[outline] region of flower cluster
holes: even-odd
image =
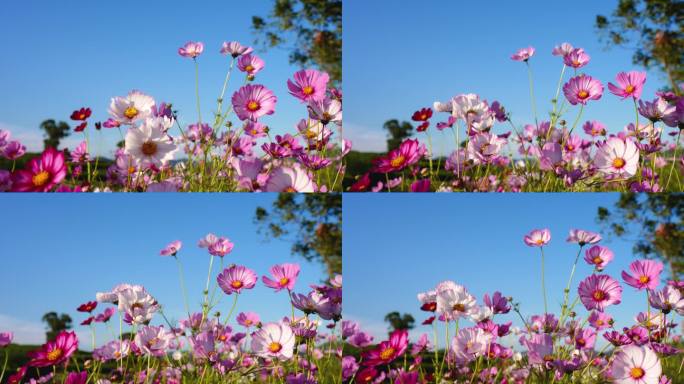
[[[0,191],[229,191],[324,192],[340,190],[344,171],[343,158],[351,149],[351,144],[341,138],[342,114],[342,93],[331,85],[327,73],[311,69],[297,71],[286,83],[290,95],[302,102],[306,114],[289,133],[272,135],[263,118],[275,113],[278,98],[268,87],[255,82],[256,76],[264,67],[264,62],[252,49],[237,42],[225,42],[219,52],[228,57],[228,69],[215,111],[210,119],[202,118],[197,77],[197,122],[182,127],[177,114],[170,103],[160,102],[151,96],[137,90],[112,98],[108,110],[109,118],[90,127],[91,108],[80,108],[70,115],[79,125],[73,131],[82,133],[84,140],[74,149],[61,151],[48,147],[42,154],[29,160],[23,169],[0,170]],[[115,149],[113,161],[93,154],[90,135],[103,129],[118,129],[122,139],[121,148]],[[18,142],[10,140],[10,132],[0,130],[0,155],[14,162],[25,154],[26,148]],[[204,44],[190,41],[178,50],[179,55],[193,60],[197,76],[199,72],[198,58],[203,53]],[[224,105],[224,96],[235,68],[244,74],[245,83],[233,92],[228,106]]]
[[[258,313],[247,311],[237,313],[237,297],[248,296],[259,280],[256,272],[245,266],[232,264],[218,273],[214,285],[207,280],[201,312],[191,313],[186,303],[187,317],[173,324],[164,313],[162,305],[141,285],[119,284],[109,291],[97,293],[94,301],[88,301],[77,307],[77,311],[89,316],[80,324],[89,327],[92,333],[92,354],[83,361],[76,353],[80,344],[75,332],[61,332],[54,339],[28,354],[29,362],[9,377],[9,383],[38,382],[93,383],[105,384],[123,382],[176,383],[195,382],[218,383],[253,382],[282,382],[292,384],[329,383],[339,379],[340,357],[341,353],[335,330],[342,317],[342,278],[339,274],[325,284],[311,286],[308,292],[300,293],[295,291],[300,269],[298,265],[285,263],[270,267],[270,276],[261,276],[264,286],[277,292],[284,291],[293,312],[273,321],[263,321]],[[222,260],[234,247],[227,238],[209,234],[198,242],[198,247],[207,249],[210,259],[209,277],[215,257]],[[119,313],[118,335],[104,343],[96,344],[96,323],[103,323],[112,331],[109,323],[113,315]],[[182,272],[179,256],[183,243],[175,240],[160,251],[160,255],[175,259]],[[232,297],[233,301],[226,316],[217,309],[222,297]],[[12,341],[13,333],[0,333],[0,350]],[[31,378],[33,368],[50,368],[45,376]],[[186,298],[184,280],[181,272],[181,287]],[[100,314],[94,314],[101,306],[107,306]],[[219,288],[226,296],[217,294]],[[248,297],[244,306],[250,307]]]
[[[372,167],[346,189],[352,191],[515,191],[580,191],[629,190],[643,192],[657,192],[667,190],[684,190],[682,173],[684,158],[679,150],[682,130],[684,126],[684,86],[669,92],[657,92],[653,99],[641,99],[647,75],[642,71],[618,72],[614,83],[608,82],[608,91],[618,98],[632,100],[634,111],[623,130],[609,130],[599,121],[581,121],[584,108],[593,108],[604,95],[605,88],[600,80],[583,72],[591,57],[582,49],[565,43],[554,48],[552,54],[562,58],[562,70],[548,118],[537,118],[530,62],[536,50],[531,47],[522,49],[510,58],[525,63],[529,72],[534,122],[526,123],[514,122],[510,113],[497,101],[490,102],[475,94],[460,94],[445,102],[435,102],[432,108],[421,108],[411,116],[419,124],[416,130],[420,136],[425,135],[427,146],[416,138],[404,140],[399,147],[372,161]],[[445,132],[451,132],[455,150],[448,154],[436,154],[433,150],[433,135],[443,142],[450,141]],[[446,114],[445,118],[434,126],[437,132],[429,130],[434,112]],[[563,116],[576,109],[570,124]],[[567,80],[567,70],[573,71],[573,75]]]
[[[679,371],[682,358],[681,335],[677,334],[678,316],[684,316],[684,283],[672,280],[661,286],[662,263],[652,260],[636,260],[621,274],[622,282],[604,272],[614,258],[612,250],[599,244],[602,238],[599,234],[583,230],[571,230],[567,242],[577,244],[577,253],[557,313],[547,309],[543,272],[544,249],[552,242],[549,229],[537,229],[524,236],[523,241],[527,246],[539,249],[542,260],[542,288],[545,306],[544,313],[525,316],[519,303],[497,291],[478,300],[467,288],[452,281],[441,282],[432,289],[417,295],[421,310],[428,314],[422,324],[432,328],[433,338],[424,332],[414,341],[410,341],[407,330],[393,330],[388,339],[376,344],[371,336],[361,330],[358,323],[342,321],[342,336],[347,345],[342,364],[343,380],[350,383],[493,383],[522,383],[526,382],[656,384],[671,383]],[[623,289],[642,291],[647,299],[644,311],[636,314],[633,322],[620,328],[610,313],[611,307],[621,304]],[[570,296],[573,276],[582,255],[584,262],[594,270],[579,283],[574,301]],[[516,325],[503,317],[516,315]],[[439,339],[442,328],[445,339]],[[580,314],[582,305],[586,311]]]

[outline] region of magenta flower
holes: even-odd
[[[606,134],[606,126],[602,123],[598,121],[587,121],[583,126],[583,130],[589,135],[593,137],[601,136],[605,136]]]
[[[200,55],[203,51],[204,47],[203,43],[199,42],[195,42],[189,41],[184,46],[179,48],[178,51],[179,55],[188,58],[192,58],[194,59]]]
[[[14,336],[12,332],[0,332],[0,347],[4,347],[8,345],[12,342]]]
[[[597,100],[601,98],[603,91],[603,86],[600,81],[586,75],[572,77],[563,87],[563,92],[567,99],[572,105],[581,104],[586,105],[587,100]]]
[[[109,321],[116,311],[113,307],[109,307],[103,311],[103,313],[96,315],[94,321],[97,322],[101,322],[105,323]]]
[[[368,366],[376,366],[390,363],[391,362],[404,353],[408,345],[408,331],[404,330],[395,330],[390,336],[389,341],[383,341],[373,349],[362,354],[363,360],[362,364]]]
[[[208,252],[214,256],[223,257],[227,254],[231,252],[235,244],[228,239],[224,237],[220,237],[214,242],[208,246]]]
[[[586,329],[581,329],[576,332],[574,339],[576,349],[583,350],[592,350],[594,346],[596,338],[596,331],[590,328],[584,328]]]
[[[533,56],[535,52],[534,48],[530,46],[531,47],[523,48],[519,49],[516,53],[511,56],[511,59],[515,61],[522,61],[526,62]]]
[[[238,59],[237,64],[239,70],[248,74],[252,76],[256,75],[265,65],[264,61],[256,55],[250,54],[244,54]]]
[[[550,229],[534,229],[528,234],[524,236],[524,241],[526,245],[534,247],[541,247],[547,244],[551,239]]]
[[[387,173],[401,170],[418,162],[421,158],[426,153],[426,149],[424,145],[419,143],[417,139],[408,139],[401,143],[399,147],[389,152],[386,156],[374,159],[373,162],[373,171],[379,173]]]
[[[636,260],[629,265],[631,274],[629,274],[625,271],[622,271],[622,278],[627,284],[639,290],[648,289],[656,289],[660,281],[660,274],[663,269],[663,265],[661,262],[652,260]]]
[[[53,148],[48,148],[38,157],[31,159],[26,165],[24,170],[16,171],[13,175],[13,179],[12,190],[18,192],[46,192],[50,190],[65,178],[67,171],[65,160],[64,153]]]
[[[19,158],[24,155],[26,151],[26,147],[18,141],[9,141],[5,146],[0,148],[3,156],[7,159],[11,160],[15,160]]]
[[[58,365],[67,362],[71,356],[78,348],[78,339],[75,333],[62,331],[57,336],[54,341],[50,341],[45,344],[38,350],[29,352],[28,355],[31,359],[28,364],[30,367],[44,367]]]
[[[655,123],[671,113],[676,110],[676,106],[671,106],[667,101],[662,98],[657,98],[651,102],[639,100],[638,112],[644,117]]]
[[[290,291],[294,290],[295,283],[300,272],[300,268],[298,264],[284,263],[284,264],[272,266],[269,270],[274,279],[271,279],[266,276],[262,276],[262,280],[265,285],[273,289],[277,292],[283,289]]]
[[[242,266],[233,265],[226,269],[218,275],[217,280],[219,287],[228,295],[235,293],[240,294],[243,289],[251,289],[254,287],[257,280],[257,276],[252,270]]]
[[[256,120],[265,115],[269,115],[274,113],[277,98],[272,92],[262,85],[257,85],[247,84],[234,93],[232,97],[232,101],[233,107],[237,115],[240,120]]]
[[[608,83],[608,90],[615,95],[624,99],[631,97],[635,99],[639,99],[643,90],[644,85],[646,81],[646,72],[631,71],[629,72],[621,72],[617,74],[616,79],[618,86],[612,83]]]
[[[553,343],[551,335],[547,333],[541,334],[536,334],[534,333],[529,335],[529,339],[521,338],[520,343],[528,349],[528,359],[530,364],[539,365],[543,364],[546,362],[553,361]]]
[[[581,301],[588,311],[595,309],[601,312],[609,305],[615,304],[616,305],[621,302],[622,287],[620,286],[619,282],[607,275],[590,275],[579,284],[578,293]]]
[[[82,304],[77,307],[77,311],[90,313],[95,309],[96,309],[98,303],[95,301],[90,301],[83,304]]]
[[[258,314],[253,312],[242,312],[237,315],[237,323],[247,328],[249,328],[253,326],[257,326],[260,322],[260,318]]]
[[[589,265],[593,265],[598,271],[603,270],[608,263],[613,260],[614,256],[613,252],[609,249],[605,247],[597,245],[595,245],[590,248],[586,250],[584,259]]]
[[[238,41],[232,41],[230,42],[224,42],[220,50],[220,53],[226,55],[230,55],[234,58],[237,58],[238,56],[251,53],[254,50],[250,47],[241,45]]]
[[[588,231],[581,230],[577,229],[571,229],[568,237],[566,241],[573,243],[577,243],[581,246],[588,244],[593,244],[598,243],[601,239],[600,234]]]
[[[64,382],[64,384],[86,384],[88,372],[87,371],[83,371],[79,373],[75,372],[70,372],[67,376]]]
[[[177,240],[168,244],[165,248],[160,251],[160,255],[165,256],[175,256],[177,252],[181,249],[182,245],[182,241]]]
[[[311,69],[294,72],[294,82],[288,79],[287,86],[290,94],[304,102],[315,101],[321,101],[325,99],[327,86],[329,79],[329,75],[326,73]]]
[[[580,68],[586,65],[590,60],[590,56],[584,52],[584,50],[580,48],[576,48],[578,49],[574,49],[567,54],[563,56],[564,64],[571,67],[576,68]]]
[[[608,328],[612,325],[613,321],[612,317],[608,314],[604,312],[593,311],[588,318],[589,324],[597,330],[600,330]]]
[[[503,296],[501,292],[497,291],[491,297],[485,293],[483,297],[483,300],[486,306],[490,308],[494,314],[504,314],[508,313],[511,309],[507,298]]]

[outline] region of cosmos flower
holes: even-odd
[[[533,56],[535,52],[534,48],[530,46],[531,47],[523,48],[519,49],[516,53],[511,56],[511,59],[515,61],[522,61],[526,62]]]
[[[235,112],[240,120],[256,120],[265,115],[270,115],[274,113],[277,97],[268,89],[262,85],[247,84],[243,86],[232,95],[232,104]]]
[[[404,330],[395,330],[390,335],[389,340],[381,342],[381,343],[371,350],[362,353],[362,364],[368,366],[375,366],[387,364],[391,362],[404,353],[408,345],[408,331]]]
[[[307,172],[307,171],[297,164],[293,164],[292,168],[283,166],[277,168],[271,172],[266,182],[265,189],[268,192],[279,192],[306,193],[315,192],[316,188],[314,183]]]
[[[528,336],[528,338],[521,338],[520,343],[527,348],[529,364],[540,365],[553,360],[553,343],[552,336],[547,333],[539,334],[533,333]]]
[[[31,351],[27,354],[31,359],[28,364],[30,367],[45,367],[59,365],[68,361],[71,356],[78,348],[78,339],[75,333],[62,331],[57,335],[53,341],[49,341],[43,345],[39,350]]]
[[[568,237],[566,241],[568,242],[580,244],[578,245],[583,246],[587,244],[595,244],[602,240],[600,234],[588,231],[576,229],[571,229]]]
[[[638,111],[641,115],[649,120],[654,123],[662,119],[676,110],[676,107],[671,105],[666,101],[662,98],[657,98],[652,101],[647,101],[639,100],[639,104]]]
[[[164,248],[160,251],[160,255],[163,256],[175,256],[177,252],[181,249],[182,245],[182,241],[177,240],[170,243]]]
[[[256,55],[250,54],[244,54],[238,58],[237,65],[239,70],[246,73],[251,76],[255,75],[264,68],[265,64],[263,60]]]
[[[649,302],[652,307],[660,310],[665,314],[667,314],[674,310],[680,315],[684,315],[684,299],[679,290],[670,285],[666,285],[662,290],[649,290],[648,292]]]
[[[49,147],[40,156],[32,159],[26,164],[25,169],[16,171],[12,176],[12,191],[21,192],[46,192],[52,189],[56,185],[62,182],[66,176],[67,170],[64,153]]]
[[[205,45],[201,42],[197,42],[189,41],[179,48],[177,53],[183,57],[196,59],[194,58],[198,57],[203,51]]]
[[[253,352],[257,355],[265,358],[281,360],[292,359],[295,341],[295,336],[288,324],[274,323],[269,323],[264,325],[254,333],[252,334],[251,347]]]
[[[491,298],[488,294],[484,294],[483,299],[484,302],[487,307],[491,308],[494,314],[504,314],[508,313],[511,309],[511,307],[507,298],[503,296],[501,292],[495,291]]]
[[[629,267],[631,274],[624,271],[622,271],[622,278],[627,284],[639,290],[648,289],[656,289],[660,281],[660,274],[663,269],[663,265],[661,262],[653,260],[637,260],[632,262]]]
[[[329,76],[327,73],[318,71],[313,69],[309,69],[305,70],[301,70],[294,73],[294,81],[288,79],[287,86],[290,94],[303,102],[320,101],[325,99],[327,86],[329,81]]]
[[[582,48],[578,48],[571,51],[563,56],[564,64],[570,67],[575,68],[580,68],[585,66],[590,61],[590,57]]]
[[[26,152],[26,147],[18,141],[14,140],[6,143],[6,145],[0,149],[0,154],[4,157],[9,160],[15,160],[23,156]]]
[[[112,98],[108,111],[114,120],[120,124],[129,125],[133,124],[136,122],[144,120],[152,114],[155,101],[152,97],[134,89],[126,97],[116,97]]]
[[[106,308],[103,312],[95,316],[94,322],[100,322],[105,323],[109,321],[115,312],[116,312],[114,308],[110,307],[111,308]]]
[[[598,121],[587,121],[583,126],[584,132],[593,137],[602,136],[606,136],[606,128],[604,124]]]
[[[88,379],[88,372],[86,371],[83,371],[79,372],[69,372],[65,379],[64,384],[86,384]]]
[[[162,326],[142,326],[137,331],[134,340],[137,347],[145,354],[153,356],[164,356],[169,348],[174,337],[172,333],[168,331]]]
[[[608,305],[617,304],[621,303],[622,288],[619,283],[608,275],[590,275],[579,284],[578,293],[581,301],[587,310],[591,310],[596,309],[602,313]]]
[[[593,350],[596,338],[596,331],[590,328],[584,328],[586,329],[581,329],[576,332],[574,338],[575,348],[581,350]]]
[[[528,234],[524,236],[524,241],[526,245],[534,247],[541,247],[549,243],[551,239],[550,229],[534,229]]]
[[[172,160],[177,148],[172,139],[165,133],[165,129],[154,120],[146,120],[143,124],[137,127],[131,127],[126,134],[125,139],[125,154],[130,156],[140,167],[154,166],[158,168]]]
[[[234,59],[242,55],[251,53],[254,50],[250,47],[246,46],[242,46],[239,42],[235,41],[229,42],[224,42],[220,50],[220,53],[226,55],[231,55]]]
[[[298,264],[286,263],[272,266],[269,270],[273,278],[273,280],[266,276],[262,276],[262,282],[268,287],[275,289],[275,293],[285,288],[289,291],[293,290],[298,276],[300,272],[300,268]]]
[[[232,243],[229,239],[224,237],[221,237],[208,246],[208,251],[211,255],[219,257],[223,257],[231,252],[234,247],[234,243]]]
[[[260,318],[258,314],[253,312],[242,312],[237,315],[236,319],[237,323],[247,328],[254,326],[258,326],[260,323]],[[256,275],[255,278],[256,281]]]
[[[630,345],[621,347],[615,356],[611,366],[611,376],[614,382],[618,384],[658,384],[662,371],[661,363],[656,353],[649,346],[641,346]]]
[[[466,363],[471,361],[480,356],[486,354],[488,347],[492,340],[492,335],[485,333],[482,329],[475,327],[470,327],[468,328],[460,329],[451,342],[452,350],[455,355],[456,359],[459,363]]]
[[[437,312],[443,315],[446,319],[455,320],[461,317],[470,317],[478,314],[479,310],[476,299],[462,286],[449,281],[440,284],[436,289],[436,293]]]
[[[612,317],[608,314],[604,312],[592,311],[590,315],[587,320],[589,324],[597,330],[605,329],[610,327],[613,321]]]
[[[644,85],[646,81],[646,72],[631,71],[629,72],[619,72],[616,77],[617,85],[608,82],[608,90],[615,95],[624,99],[631,97],[634,99],[639,99],[643,90]]]
[[[595,157],[594,162],[599,171],[607,175],[614,175],[618,177],[633,177],[637,172],[640,154],[638,148],[634,142],[628,138],[624,140],[618,137],[610,137],[604,144],[600,146]]]
[[[600,81],[586,75],[579,75],[571,78],[563,87],[564,94],[569,102],[573,105],[575,105],[579,103],[585,105],[588,100],[598,100],[601,98],[603,91],[603,86]]]
[[[117,292],[118,310],[124,313],[124,321],[130,324],[147,324],[152,318],[153,314],[157,312],[160,307],[156,300],[141,286],[130,286]]]
[[[584,259],[589,265],[593,265],[598,271],[603,270],[608,263],[613,260],[614,256],[613,252],[609,249],[605,247],[597,245],[595,245],[585,251],[585,255]]]
[[[0,332],[0,348],[8,345],[12,342],[14,335],[12,332]]]
[[[80,305],[77,307],[77,311],[91,313],[97,306],[97,302],[95,301],[90,301]]]
[[[257,276],[252,270],[242,266],[233,265],[223,270],[217,277],[217,282],[220,288],[228,295],[235,293],[240,294],[243,289],[251,289],[254,287],[257,280]]]
[[[567,43],[561,43],[563,44],[554,47],[552,51],[552,55],[557,56],[561,56],[563,57],[571,53],[574,49],[574,48],[571,44]]]
[[[425,146],[416,139],[407,139],[401,143],[399,147],[389,152],[386,156],[374,159],[373,162],[373,171],[379,173],[386,173],[399,171],[418,162],[423,157],[426,152]]]
[[[342,105],[340,101],[332,98],[324,98],[321,100],[310,100],[308,105],[309,117],[322,123],[320,124],[326,125],[332,122],[336,124],[340,125],[342,121]]]

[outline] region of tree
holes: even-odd
[[[641,257],[661,259],[669,268],[672,279],[679,280],[684,272],[684,194],[645,194],[623,193],[615,204],[612,211],[604,207],[598,207],[598,222],[603,224],[606,233],[625,238],[631,234],[635,234],[633,252]]]
[[[45,148],[51,147],[58,148],[60,140],[68,136],[70,128],[66,122],[60,121],[58,124],[54,119],[49,119],[42,122],[40,126],[40,129],[45,131],[45,135],[44,144]]]
[[[260,36],[256,42],[269,47],[283,46],[294,40],[291,47],[290,62],[303,66],[313,64],[322,70],[328,72],[334,82],[340,82],[342,73],[342,0],[276,0],[270,15],[265,19],[259,16],[253,16],[252,25],[255,32]]]
[[[401,315],[398,311],[394,311],[389,313],[385,316],[384,320],[390,324],[390,331],[401,330],[409,330],[414,328],[415,320],[411,314],[405,314]]]
[[[682,93],[677,85],[684,80],[684,2],[668,0],[620,0],[611,18],[601,15],[596,16],[596,26],[602,38],[608,45],[624,47],[632,42],[636,44],[630,48],[634,49],[633,62],[646,68],[657,68],[665,73],[673,91],[678,93]]]
[[[398,148],[403,140],[411,136],[413,130],[413,126],[411,123],[404,121],[400,123],[397,119],[393,119],[386,121],[383,125],[383,129],[387,130],[389,135],[387,142],[388,151]]]
[[[71,327],[72,320],[69,315],[65,314],[58,315],[56,312],[47,312],[42,318],[43,322],[47,323],[49,329],[46,333],[46,337],[47,341],[51,341],[62,331],[70,329]]]
[[[327,273],[330,278],[342,272],[342,195],[338,193],[320,194],[303,194],[281,193],[273,203],[270,211],[262,207],[256,208],[255,222],[261,225],[259,231],[275,238],[284,240],[292,243],[292,254],[298,255],[309,261],[319,262],[325,266]]]

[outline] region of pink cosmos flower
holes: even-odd
[[[247,328],[254,326],[258,326],[260,322],[260,318],[258,314],[253,312],[242,312],[237,315],[237,323]]]
[[[608,263],[613,260],[614,256],[613,252],[609,249],[605,247],[597,245],[595,245],[590,248],[586,250],[584,259],[589,265],[593,265],[598,271],[603,270]]]
[[[265,65],[264,61],[256,55],[250,54],[245,54],[240,56],[237,62],[238,69],[243,72],[247,73],[249,75],[253,76],[263,69]]]
[[[74,163],[85,163],[91,160],[87,150],[87,141],[82,141],[71,153],[71,161]]]
[[[534,247],[541,247],[547,244],[551,239],[550,229],[534,229],[528,234],[524,236],[524,241],[526,245]]]
[[[64,382],[64,384],[86,384],[87,380],[88,373],[87,371],[83,371],[81,372],[70,372],[67,376]]]
[[[182,245],[182,241],[177,240],[168,244],[165,248],[160,251],[160,255],[165,256],[175,256],[177,252],[181,249]]]
[[[272,323],[268,323],[252,334],[251,347],[253,352],[257,355],[265,358],[283,360],[292,359],[295,342],[295,336],[288,324]]]
[[[492,340],[492,335],[486,333],[481,329],[476,327],[462,328],[452,340],[452,350],[455,355],[457,362],[462,363],[470,362],[476,358],[485,354]]]
[[[611,371],[611,376],[613,381],[618,384],[658,384],[662,371],[661,363],[656,353],[649,346],[642,346],[628,345],[623,347],[616,353],[612,362]]]
[[[590,275],[579,284],[578,293],[581,301],[588,311],[595,309],[601,312],[609,305],[614,304],[618,305],[621,301],[622,288],[619,283],[608,275]]]
[[[563,56],[564,64],[571,67],[576,68],[580,68],[585,66],[590,60],[590,56],[584,52],[584,50],[580,48],[576,48],[578,49],[574,49],[565,55]]]
[[[636,175],[640,156],[639,150],[635,143],[629,138],[623,139],[616,137],[610,137],[599,149],[595,157],[594,162],[599,171],[608,175],[614,175],[618,177],[631,177]]]
[[[665,99],[661,98],[657,98],[651,102],[647,101],[639,100],[638,112],[644,117],[655,123],[671,113],[676,110],[676,106],[671,106]]]
[[[588,318],[589,324],[597,330],[605,329],[610,327],[613,321],[612,317],[608,314],[604,312],[593,311]]]
[[[293,290],[300,271],[300,268],[298,264],[284,263],[284,264],[272,266],[269,270],[274,279],[271,279],[266,276],[262,276],[262,280],[265,285],[273,289],[277,292],[283,289],[287,289],[289,292]]]
[[[326,91],[329,80],[329,76],[327,73],[318,71],[313,69],[308,69],[295,72],[294,77],[294,82],[288,79],[287,86],[290,94],[304,102],[308,102],[312,100],[316,101],[320,101],[324,99],[326,95]]]
[[[408,331],[404,330],[394,330],[390,336],[389,340],[381,342],[373,349],[362,354],[363,361],[362,364],[368,366],[376,366],[390,363],[391,362],[404,353],[408,345]]]
[[[615,95],[624,99],[631,97],[634,99],[639,99],[643,90],[644,85],[646,81],[646,72],[631,71],[629,72],[619,72],[616,77],[617,85],[612,84],[614,83],[608,83],[609,91]]]
[[[233,41],[229,42],[224,42],[220,50],[220,53],[226,55],[231,55],[233,58],[237,58],[238,56],[251,53],[254,50],[250,47],[241,45],[238,41]]]
[[[321,100],[310,100],[308,106],[309,118],[319,121],[324,126],[332,122],[340,125],[342,120],[342,106],[341,101],[326,97]]]
[[[227,238],[221,237],[214,242],[208,246],[208,251],[211,255],[220,257],[224,257],[225,255],[230,253],[234,247],[234,243],[233,243]]]
[[[213,244],[217,241],[218,241],[218,237],[212,233],[209,233],[203,238],[198,241],[198,247],[203,248],[207,248]]]
[[[26,151],[26,147],[18,141],[9,141],[4,147],[0,148],[3,156],[7,159],[11,160],[15,160],[19,158],[24,155]]]
[[[553,355],[553,343],[551,335],[547,333],[539,334],[534,333],[529,335],[529,338],[521,338],[520,343],[528,349],[528,359],[530,364],[536,365],[540,365],[554,360]]]
[[[16,171],[13,175],[12,191],[21,192],[46,192],[50,190],[64,179],[67,172],[64,153],[53,148],[48,148],[38,157],[31,159],[26,165],[24,170]]]
[[[277,168],[271,172],[264,188],[267,192],[275,192],[306,193],[315,192],[316,188],[315,184],[305,169],[295,163],[292,167],[286,167],[282,166]]]
[[[116,312],[114,308],[110,307],[102,311],[104,312],[97,315],[96,314],[94,321],[97,322],[101,322],[105,323],[109,321],[114,314]]]
[[[195,59],[197,57],[203,52],[204,46],[202,42],[195,42],[189,41],[183,46],[178,49],[178,53],[182,56],[187,58],[191,58]]]
[[[606,126],[602,123],[598,121],[587,121],[583,126],[583,130],[589,135],[593,137],[601,136],[605,136],[606,134]]]
[[[588,231],[576,229],[571,229],[568,237],[566,241],[573,243],[577,243],[581,246],[588,244],[594,244],[598,243],[601,239],[600,234]]]
[[[570,44],[566,42],[554,47],[552,51],[552,55],[557,56],[565,56],[572,52],[575,48]]]
[[[399,171],[418,162],[421,158],[426,153],[426,149],[424,145],[419,143],[417,139],[408,139],[401,143],[399,147],[389,152],[386,156],[374,159],[373,162],[373,171],[379,173],[386,173]]]
[[[511,59],[515,61],[522,61],[526,62],[533,56],[535,52],[534,48],[530,46],[531,47],[523,48],[519,49],[516,53],[511,56]]]
[[[30,367],[45,367],[57,365],[68,361],[71,356],[78,348],[78,339],[75,333],[62,331],[58,334],[54,340],[42,345],[42,347],[38,350],[29,352],[28,355],[31,359],[28,364]]]
[[[648,289],[656,289],[660,281],[660,274],[663,269],[663,265],[661,262],[653,260],[636,260],[629,265],[631,274],[629,274],[625,271],[622,271],[622,278],[627,284],[639,290]]]
[[[581,350],[592,350],[594,346],[596,338],[596,331],[590,328],[584,328],[586,329],[581,329],[576,332],[574,338],[575,348]]]
[[[661,312],[667,314],[674,310],[680,315],[684,315],[684,298],[680,292],[674,287],[670,285],[666,285],[662,290],[649,290],[648,294],[650,305],[654,308],[661,310]]]
[[[251,289],[254,287],[257,280],[257,276],[254,271],[243,266],[234,265],[225,269],[217,276],[217,282],[220,288],[228,295],[235,293],[240,294],[243,289]]]
[[[588,100],[598,100],[601,98],[603,91],[603,86],[600,81],[586,75],[572,77],[563,87],[563,91],[565,96],[572,105],[575,105],[579,103],[585,105]]]
[[[265,115],[270,115],[274,113],[277,97],[268,89],[262,85],[247,84],[243,86],[233,94],[232,99],[233,107],[237,115],[240,120],[256,120]]]
[[[12,332],[0,332],[0,347],[4,347],[8,345],[12,342],[14,336]]]
[[[351,336],[348,340],[350,344],[358,348],[363,348],[368,346],[372,344],[374,337],[362,331],[359,331]]]

